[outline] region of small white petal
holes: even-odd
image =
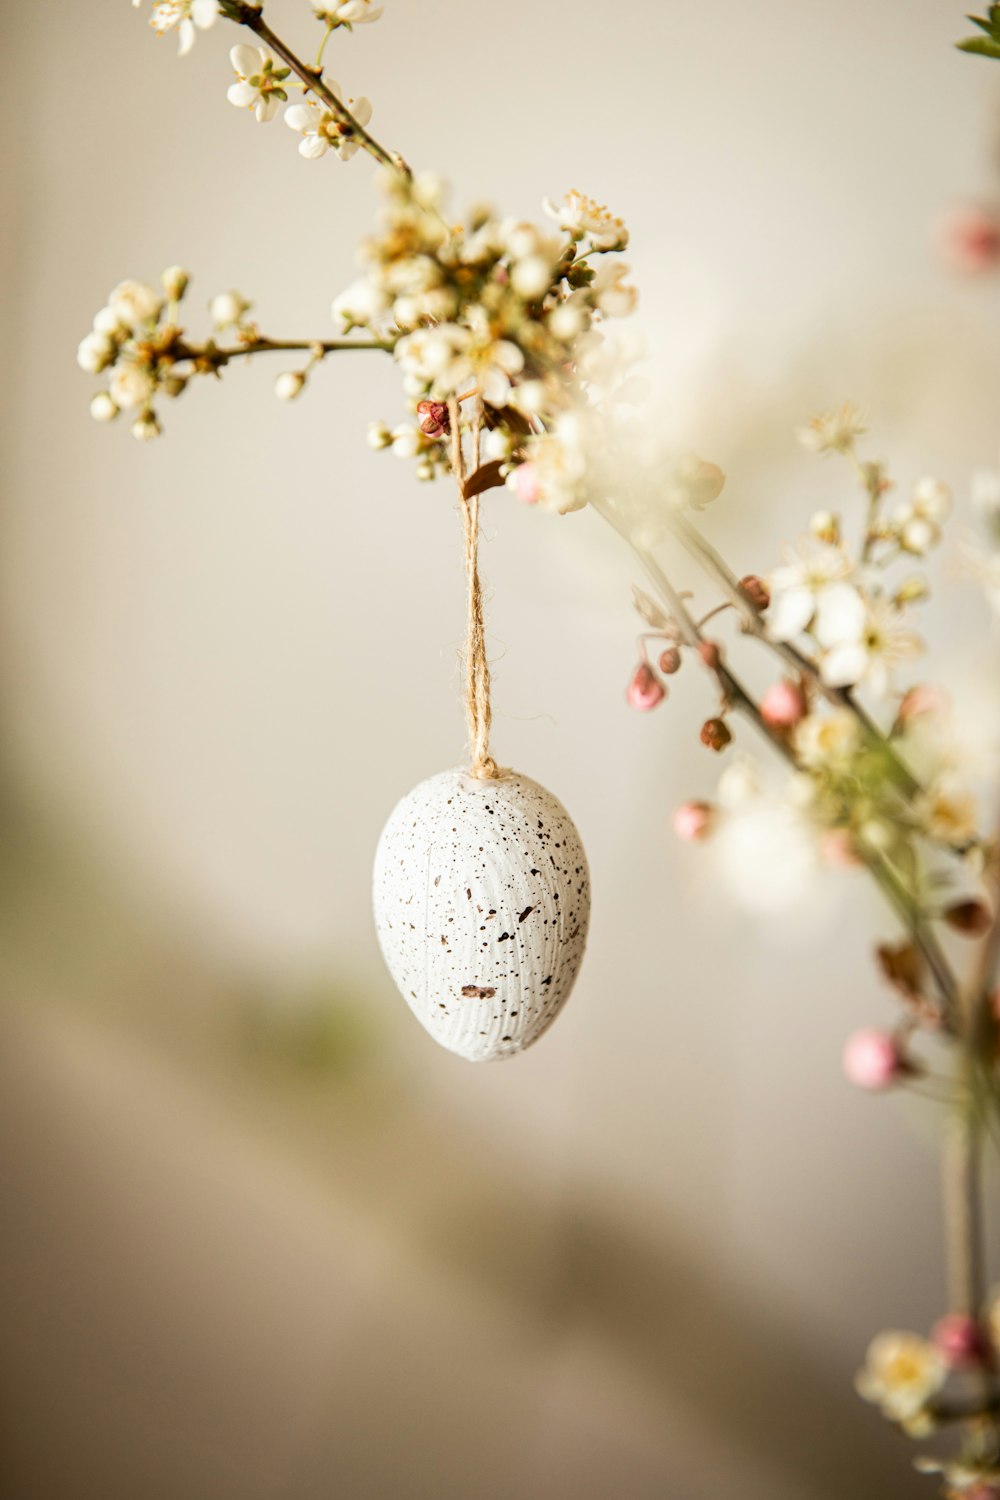
[[[298,104],[290,107],[285,111],[284,120],[289,127],[301,133],[314,130],[319,119],[320,113],[319,109],[313,104]]]
[[[273,119],[278,112],[280,101],[273,95],[267,95],[261,97],[255,108],[255,116],[258,123],[265,123]]]
[[[191,8],[191,16],[194,23],[199,29],[207,29],[212,26],[218,17],[219,11],[218,0],[193,0]]]
[[[835,647],[824,656],[821,663],[821,674],[824,681],[830,686],[851,686],[857,684],[864,676],[869,664],[868,654],[862,644],[844,644]]]
[[[257,90],[247,82],[242,81],[232,84],[227,91],[227,100],[236,107],[245,108],[252,106],[257,96]]]
[[[372,106],[370,100],[366,97],[361,97],[354,102],[350,107],[352,113],[359,124],[363,127],[367,125],[371,119],[372,115]]]
[[[767,616],[768,630],[770,637],[779,642],[792,640],[806,629],[815,611],[815,596],[807,586],[796,586],[781,591],[775,595]]]
[[[187,17],[180,22],[179,31],[179,56],[188,55],[194,45],[196,38],[196,31],[193,21]]]
[[[837,583],[824,588],[818,596],[814,632],[821,646],[832,647],[845,643],[854,643],[860,640],[864,630],[867,616],[865,601],[856,588],[846,583]]]
[[[230,52],[230,60],[233,67],[243,78],[247,78],[259,72],[266,55],[262,50],[245,43],[241,43],[233,47]]]
[[[307,159],[318,159],[324,155],[328,149],[328,144],[326,140],[316,135],[305,135],[299,144],[299,153]]]

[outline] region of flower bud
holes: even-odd
[[[384,422],[374,421],[368,424],[367,433],[367,442],[372,449],[379,450],[389,447],[393,441],[392,433]]]
[[[635,669],[626,691],[626,699],[631,707],[644,712],[652,710],[666,697],[666,690],[647,663],[641,662]]]
[[[140,282],[130,280],[120,283],[111,294],[108,304],[114,315],[129,328],[137,329],[158,319],[163,303],[161,295],[155,288]]]
[[[439,401],[425,399],[418,403],[416,410],[419,417],[421,430],[428,436],[437,437],[450,432],[450,416],[447,404]]]
[[[102,391],[95,395],[90,404],[90,412],[95,421],[105,422],[114,419],[119,413],[119,409],[108,391]]]
[[[716,642],[707,640],[701,640],[698,646],[699,655],[706,666],[712,670],[718,670],[722,659],[722,650]]]
[[[132,436],[137,440],[143,442],[149,441],[159,436],[162,431],[155,415],[152,411],[144,411],[133,422],[131,429]]]
[[[910,1070],[896,1038],[890,1033],[875,1029],[864,1029],[854,1032],[846,1041],[842,1059],[844,1072],[849,1081],[857,1087],[871,1091],[877,1091],[889,1088]]]
[[[974,898],[954,904],[943,913],[944,919],[952,929],[964,935],[976,937],[985,933],[991,925],[992,918],[990,909],[981,901]]]
[[[810,531],[818,540],[834,546],[840,540],[840,530],[839,519],[834,513],[827,511],[814,513],[808,526]]]
[[[237,291],[221,293],[212,298],[209,308],[214,326],[218,330],[239,324],[252,305]]]
[[[408,424],[400,424],[391,432],[393,452],[400,458],[415,458],[420,453],[422,446],[422,436],[416,428]]]
[[[827,828],[821,833],[819,843],[821,856],[827,864],[835,868],[855,868],[861,863],[850,830],[843,828]]]
[[[732,741],[732,735],[723,719],[717,717],[707,720],[703,725],[700,732],[701,743],[715,752],[720,752]]]
[[[168,299],[175,302],[182,299],[190,282],[190,274],[180,266],[171,266],[162,273],[161,280]]]
[[[515,495],[522,503],[530,505],[536,504],[540,496],[541,490],[537,465],[530,461],[519,465],[508,477],[507,483]]]
[[[434,480],[435,476],[435,469],[433,464],[430,460],[425,458],[418,463],[415,471],[417,479],[422,482],[429,482]]]
[[[278,399],[285,401],[290,401],[295,399],[300,395],[306,384],[306,375],[300,371],[286,371],[278,375],[275,382],[275,393]]]
[[[787,679],[781,679],[768,687],[761,699],[760,710],[764,722],[773,728],[785,729],[794,727],[805,715],[807,706],[804,693],[800,685]]]
[[[985,1331],[979,1321],[967,1314],[951,1313],[944,1316],[935,1323],[931,1335],[932,1340],[952,1368],[961,1369],[982,1368],[993,1364],[993,1351]]]
[[[770,603],[770,590],[764,581],[756,575],[747,575],[739,581],[739,589],[753,607],[759,610],[766,610]]]
[[[117,345],[109,335],[101,332],[92,332],[84,337],[79,344],[77,352],[77,362],[81,369],[92,374],[99,373],[114,361],[117,351]]]
[[[904,723],[925,715],[945,713],[948,707],[947,697],[941,689],[930,685],[922,684],[909,689],[902,698],[898,712],[898,719]]]
[[[707,837],[711,831],[715,811],[710,804],[704,801],[692,801],[680,805],[675,811],[673,817],[673,828],[676,835],[684,841],[699,841]]]
[[[661,653],[658,664],[660,671],[666,675],[672,675],[678,671],[682,662],[681,654],[677,646],[670,646]]]

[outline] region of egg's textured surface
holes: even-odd
[[[446,1048],[470,1060],[487,1061],[511,1056],[533,1043],[552,1022],[568,996],[582,960],[589,921],[590,889],[588,866],[579,835],[566,810],[554,796],[530,778],[511,772],[496,780],[476,780],[462,770],[447,770],[421,783],[396,806],[380,837],[374,868],[374,912],[379,941],[389,970],[412,1011],[431,1035]]]

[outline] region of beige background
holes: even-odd
[[[633,651],[629,561],[594,516],[540,517],[495,494],[485,506],[498,754],[553,788],[573,812],[591,853],[596,909],[586,969],[567,1013],[538,1049],[506,1068],[474,1069],[432,1048],[382,972],[369,918],[368,870],[379,827],[398,796],[461,754],[457,659],[463,617],[458,526],[446,487],[417,487],[409,467],[364,446],[365,421],[400,414],[393,369],[373,357],[326,367],[292,409],[273,400],[274,363],[234,371],[167,410],[167,438],[147,448],[91,422],[73,349],[114,282],[183,261],[195,275],[190,307],[236,284],[273,335],[322,336],[374,204],[366,161],[305,163],[280,122],[264,130],[226,104],[228,29],[221,26],[181,62],[125,3],[7,2],[4,71],[2,614],[4,761],[0,1358],[9,1500],[233,1500],[701,1497],[832,1500],[923,1493],[902,1446],[850,1390],[867,1339],[882,1325],[926,1328],[943,1306],[933,1122],[926,1108],[852,1095],[838,1072],[845,1032],[892,1016],[868,955],[892,924],[858,882],[836,882],[778,924],[732,909],[707,853],[671,841],[668,812],[685,795],[710,793],[719,767],[695,741],[711,696],[692,671],[656,717],[631,715],[621,698]],[[815,410],[857,396],[902,482],[936,471],[956,486],[997,456],[1000,304],[995,283],[957,283],[933,258],[931,227],[956,198],[992,190],[991,142],[1000,71],[952,52],[962,7],[919,0],[589,4],[388,0],[386,19],[333,47],[332,73],[374,100],[377,133],[453,179],[459,201],[485,196],[519,215],[575,184],[626,216],[663,423],[731,475],[708,527],[744,569],[766,569],[814,505],[849,501],[843,475],[796,449],[793,428]],[[941,567],[935,666],[971,702],[996,675],[984,609]],[[311,47],[314,24],[300,0],[273,0],[272,24]]]

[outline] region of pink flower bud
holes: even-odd
[[[732,741],[732,735],[724,721],[720,718],[714,718],[706,721],[701,728],[700,735],[701,743],[715,752],[720,752]]]
[[[698,646],[699,655],[706,666],[713,670],[717,670],[722,660],[722,652],[720,646],[715,642],[703,639]]]
[[[665,675],[671,675],[677,672],[681,665],[681,654],[677,647],[671,646],[664,650],[659,659],[659,668]]]
[[[1000,263],[1000,221],[996,213],[977,205],[969,205],[952,210],[939,225],[938,237],[942,255],[952,268],[970,274],[981,273],[995,269]]]
[[[953,1368],[981,1368],[993,1363],[993,1351],[985,1331],[978,1320],[966,1314],[952,1313],[944,1316],[936,1322],[932,1331],[932,1340]]]
[[[630,706],[642,712],[653,710],[666,696],[666,689],[656,676],[651,667],[643,661],[636,668],[626,690],[626,699]]]
[[[516,496],[522,503],[530,505],[536,504],[539,498],[541,489],[536,465],[531,462],[524,462],[513,471],[510,482]]]
[[[853,836],[849,830],[841,828],[832,828],[823,831],[819,839],[821,855],[827,863],[836,868],[848,868],[857,867],[861,862],[856,850]]]
[[[848,1080],[859,1088],[876,1091],[888,1088],[909,1070],[898,1043],[890,1033],[874,1029],[864,1029],[855,1032],[847,1039],[843,1054],[843,1069]]]
[[[954,904],[943,913],[944,919],[953,930],[968,936],[977,937],[983,935],[990,927],[992,920],[990,909],[981,901],[974,898]]]
[[[679,805],[673,816],[673,828],[677,836],[686,841],[698,841],[707,837],[711,830],[715,812],[709,803],[702,801],[692,801]]]
[[[908,722],[918,717],[931,714],[941,714],[948,710],[948,697],[941,689],[931,685],[923,684],[910,689],[904,694],[899,707],[897,716],[900,722]]]
[[[441,402],[427,399],[418,403],[417,408],[421,429],[427,436],[434,437],[440,436],[450,431],[450,416],[447,404]]]
[[[758,610],[766,610],[770,603],[770,591],[762,579],[755,575],[747,575],[738,582],[740,590],[750,603]]]
[[[768,687],[761,700],[760,706],[761,716],[767,724],[774,728],[792,728],[804,717],[807,705],[802,688],[797,684],[786,679],[781,679]]]

